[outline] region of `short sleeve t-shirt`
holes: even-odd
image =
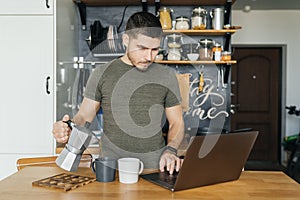
[[[172,107],[180,104],[180,95],[178,83],[174,70],[169,67],[153,63],[149,67],[146,71],[141,71],[134,67],[126,64],[121,59],[117,59],[107,64],[96,68],[89,79],[87,84],[84,97],[100,102],[103,111],[104,133],[107,140],[110,141],[110,149],[114,148],[131,153],[140,153],[140,154],[158,151],[165,146],[164,139],[162,135],[161,128],[163,124],[164,109],[168,107]],[[103,142],[103,149],[107,144]]]

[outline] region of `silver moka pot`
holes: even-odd
[[[67,170],[68,171],[76,171],[80,162],[83,153],[88,146],[90,142],[93,135],[93,133],[88,129],[89,123],[88,123],[83,127],[75,125],[71,120],[70,120],[66,122],[72,130],[70,137],[67,144],[65,146],[61,153],[57,158],[56,160],[56,164],[63,169]]]

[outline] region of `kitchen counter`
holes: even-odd
[[[58,189],[54,189],[32,186],[32,182],[44,178],[65,172],[65,171],[57,167],[27,167],[5,179],[0,182],[0,199],[10,200],[20,199],[24,200],[45,199],[70,199],[74,200],[79,199],[128,199],[133,200],[137,199],[141,200],[166,199],[218,199],[222,200],[229,199],[265,199],[285,199],[294,200],[299,199],[300,195],[300,185],[282,172],[266,171],[243,171],[239,180],[202,187],[175,192],[172,192],[142,179],[136,184],[125,184],[119,183],[117,178],[114,182],[107,183],[93,182],[78,188],[66,192]],[[76,172],[71,173],[84,176],[95,177],[91,169],[87,168],[81,168]]]

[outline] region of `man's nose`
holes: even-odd
[[[145,52],[145,56],[144,54],[145,59],[147,59],[149,61],[153,60],[152,59],[152,50],[151,49],[147,49]]]

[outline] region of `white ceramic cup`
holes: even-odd
[[[136,183],[138,180],[139,174],[141,174],[144,168],[143,162],[136,158],[121,158],[119,159],[118,160],[118,165],[119,181],[122,183],[129,184]]]

